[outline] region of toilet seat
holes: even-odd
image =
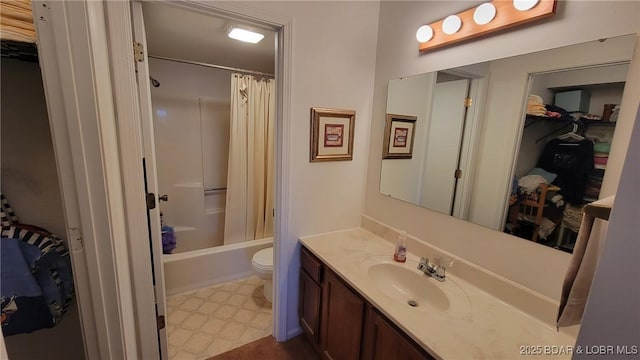
[[[271,274],[273,270],[273,247],[269,247],[271,248],[266,248],[259,251],[255,253],[252,259],[252,263],[253,267],[256,271],[266,275],[267,274]]]

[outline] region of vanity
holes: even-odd
[[[417,269],[419,258],[409,250],[405,264],[392,261],[393,244],[361,227],[347,230],[314,236],[302,237],[299,309],[300,324],[307,337],[324,359],[512,359],[520,357],[551,358],[557,359],[570,358],[575,338],[499,300],[448,271],[444,282],[437,281]]]

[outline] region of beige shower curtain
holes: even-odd
[[[228,244],[273,236],[274,176],[275,106],[275,93],[274,80],[256,80],[253,76],[232,74],[231,90],[230,139],[224,238],[224,243]]]

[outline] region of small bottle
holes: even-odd
[[[406,231],[401,231],[396,242],[395,250],[393,255],[393,259],[397,262],[405,262],[406,260],[406,247],[405,243],[406,237]]]

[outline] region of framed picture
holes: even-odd
[[[416,116],[399,115],[391,114],[386,114],[386,120],[383,145],[383,159],[408,159],[412,158],[413,145],[415,132]]]
[[[354,132],[355,111],[351,110],[345,110],[318,108],[311,108],[311,137],[310,162],[352,160]]]

